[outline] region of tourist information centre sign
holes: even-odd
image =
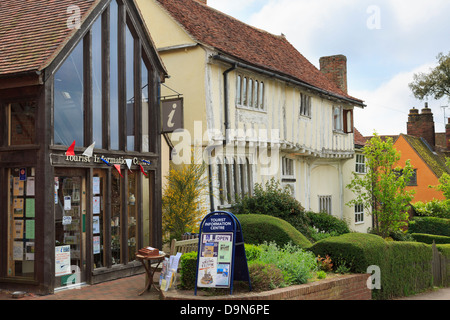
[[[245,250],[241,226],[237,218],[229,212],[220,211],[208,214],[202,221],[200,228],[196,280],[195,295],[198,287],[229,288],[232,295],[233,284],[233,280],[237,280],[248,281],[250,290],[251,287]]]

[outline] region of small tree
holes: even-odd
[[[450,200],[450,176],[447,172],[443,172],[443,173],[439,179],[438,180],[440,184],[436,186],[430,186],[430,187],[443,192],[443,194],[446,199],[446,200]],[[450,158],[446,158],[446,165],[449,169],[450,167]]]
[[[422,73],[414,74],[413,78],[413,82],[409,84],[409,86],[413,93],[415,97],[421,100],[429,96],[433,97],[437,100],[445,96],[450,97],[450,53],[446,55],[441,53],[437,56],[438,64],[436,67],[431,69],[429,73]]]
[[[367,167],[369,168],[367,174],[361,176],[354,173],[353,179],[347,188],[355,193],[356,197],[346,205],[352,206],[359,204],[363,204],[365,211],[371,211],[373,218],[373,223],[374,231],[383,237],[387,237],[391,232],[398,231],[407,224],[409,204],[413,197],[414,190],[406,190],[407,184],[413,173],[413,169],[408,159],[403,169],[396,165],[400,159],[400,154],[394,148],[392,138],[382,139],[375,133],[373,138],[371,138],[364,148],[363,154],[365,155]]]
[[[198,225],[202,218],[206,215],[207,211],[204,204],[204,198],[207,194],[208,181],[204,174],[207,166],[203,163],[199,164],[194,163],[194,157],[192,156],[190,164],[184,164],[178,167],[171,166],[167,179],[167,184],[164,190],[162,200],[162,217],[163,233],[170,233],[170,239],[180,239],[185,232],[197,231]]]

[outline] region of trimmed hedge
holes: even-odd
[[[313,226],[321,232],[325,232],[329,233],[334,232],[340,235],[351,232],[346,222],[338,218],[323,212],[319,213],[311,212],[310,211],[306,213],[311,222],[312,227]]]
[[[335,237],[327,238],[312,245],[309,249],[316,255],[324,256],[329,255],[335,267],[343,265],[349,268],[351,272],[360,273],[366,273],[369,266],[374,265],[380,267],[381,275],[381,289],[374,289],[372,293],[373,299],[388,299],[395,297],[413,294],[432,287],[432,276],[431,265],[432,255],[431,246],[423,243],[413,242],[404,242],[386,241],[377,235],[355,233],[351,233]]]
[[[411,235],[415,241],[431,244],[433,243],[433,241],[437,244],[450,244],[450,237],[428,234],[416,233],[412,233]]]
[[[409,223],[408,233],[416,233],[431,234],[445,236],[450,237],[450,219],[439,218],[433,217],[416,217],[411,221]]]
[[[258,245],[267,242],[274,242],[279,246],[283,246],[291,242],[295,245],[305,248],[309,247],[311,243],[306,237],[290,224],[286,221],[272,216],[255,214],[245,214],[241,215],[236,215],[241,224],[245,243]]]

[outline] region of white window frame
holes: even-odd
[[[300,95],[300,106],[299,115],[303,117],[307,117],[310,118],[311,116],[311,105],[312,97],[306,94],[301,92]]]
[[[262,80],[255,77],[250,76],[242,74],[238,74],[236,80],[236,103],[237,107],[248,109],[256,111],[266,111],[265,104],[265,84]]]
[[[360,224],[364,223],[364,205],[361,203],[357,203],[359,204],[355,204],[354,210],[355,218],[355,224]]]
[[[355,159],[355,172],[361,174],[366,174],[367,172],[366,170],[365,155],[361,154],[356,154]]]
[[[332,196],[330,195],[320,195],[318,196],[319,206],[318,205],[319,212],[324,212],[330,215],[332,215]]]
[[[282,178],[295,178],[295,161],[292,159],[285,156],[283,156],[282,159]]]
[[[341,106],[333,106],[333,115],[332,113],[333,121],[333,130],[339,132],[343,133],[343,107]]]

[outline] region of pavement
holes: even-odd
[[[153,287],[141,295],[138,294],[144,289],[145,281],[145,274],[141,274],[134,276],[123,278],[94,285],[86,285],[76,289],[62,290],[50,295],[41,296],[29,293],[24,293],[14,297],[13,292],[6,291],[0,289],[0,300],[161,300],[160,292]],[[450,300],[450,287],[433,290],[420,294],[408,297],[397,298],[393,300]],[[154,282],[158,283],[159,277],[159,273],[155,273]]]

